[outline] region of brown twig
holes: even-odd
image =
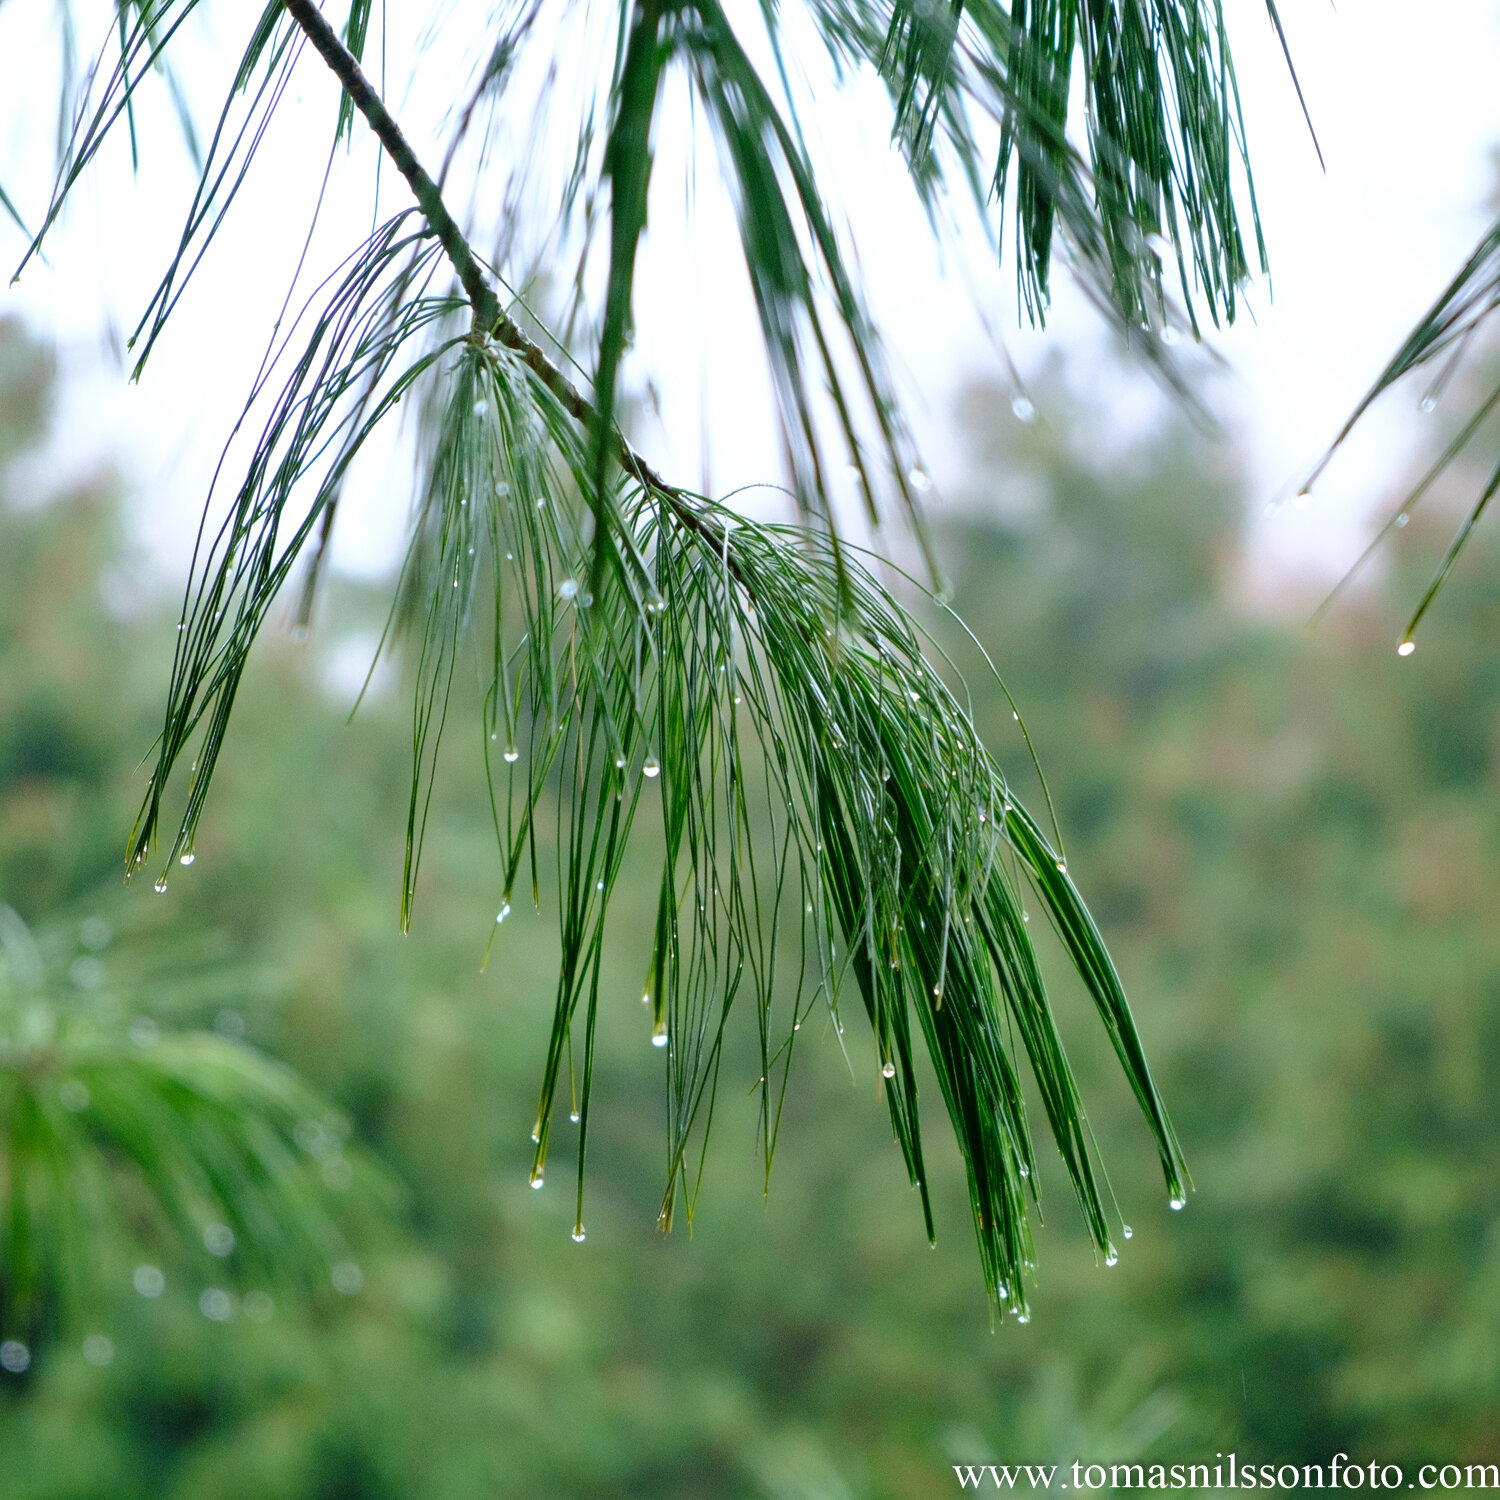
[[[389,158],[410,186],[422,212],[458,276],[471,307],[477,336],[488,336],[519,355],[570,414],[589,431],[598,423],[594,407],[534,341],[501,309],[499,299],[466,238],[447,207],[438,186],[426,171],[360,66],[312,0],[282,0],[286,12],[304,32],[340,82],[342,89],[370,126]],[[685,529],[704,539],[721,555],[728,554],[725,531],[691,503],[682,489],[667,483],[621,434],[617,440],[617,456],[622,468],[664,503],[675,520]],[[743,583],[739,568],[729,559],[730,570]]]

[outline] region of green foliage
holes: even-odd
[[[1488,228],[1461,269],[1413,329],[1359,403],[1305,485],[1304,493],[1310,489],[1336,452],[1381,396],[1416,371],[1436,367],[1422,401],[1423,410],[1431,410],[1493,313],[1500,290],[1500,225],[1499,221]],[[1461,383],[1460,397],[1474,402],[1470,415],[1446,440],[1435,461],[1414,488],[1407,493],[1350,573],[1357,569],[1410,520],[1411,512],[1433,489],[1443,475],[1463,457],[1484,452],[1494,436],[1491,419],[1500,399],[1500,388],[1480,370],[1476,394],[1473,380]],[[1478,494],[1460,523],[1406,625],[1397,651],[1406,656],[1413,650],[1415,631],[1440,591],[1500,484],[1500,466],[1481,459],[1485,469]]]
[[[290,1071],[238,1043],[208,1033],[166,1033],[116,984],[99,952],[110,944],[113,931],[103,917],[33,936],[10,907],[0,907],[0,1328],[33,1341],[57,1327],[72,1327],[107,1296],[106,1274],[119,1275],[129,1249],[197,1262],[200,1274],[220,1259],[229,1278],[290,1290],[326,1282],[330,1267],[348,1260],[348,1245],[331,1210],[326,1183],[368,1191],[377,1180],[354,1147],[346,1156],[337,1116]]]
[[[611,68],[583,119],[561,209],[564,237],[586,182],[577,289],[585,284],[595,196],[609,195],[609,263],[588,397],[563,373],[567,355],[484,261],[359,65],[374,13],[356,2],[341,37],[311,0],[284,0],[250,23],[178,246],[133,336],[138,376],[249,173],[307,40],[341,86],[340,138],[357,110],[419,205],[382,223],[316,290],[282,342],[274,338],[237,430],[261,434],[223,520],[209,503],[179,624],[166,715],[126,867],[134,875],[167,846],[156,889],[193,853],[251,651],[276,598],[310,549],[299,617],[305,627],[338,502],[370,437],[410,394],[429,412],[422,499],[392,624],[418,640],[402,920],[408,922],[458,663],[477,650],[489,746],[505,735],[504,773],[487,777],[504,872],[502,919],[523,861],[541,902],[536,820],[558,796],[560,971],[535,1131],[534,1179],[541,1182],[564,1059],[586,1142],[606,923],[641,797],[660,789],[663,854],[647,992],[669,1061],[665,1229],[697,1193],[690,1155],[713,1118],[725,1018],[748,976],[762,1052],[762,1154],[769,1170],[795,1034],[814,1001],[836,1017],[840,982],[851,968],[873,1032],[893,1126],[932,1233],[912,1035],[919,1032],[966,1160],[983,1273],[993,1301],[1025,1314],[1034,1156],[1018,1068],[1024,1053],[1100,1254],[1116,1254],[1081,1102],[1044,992],[1026,901],[1045,913],[1089,991],[1149,1125],[1171,1198],[1183,1200],[1185,1170],[1106,947],[1067,872],[1059,837],[1032,818],[969,726],[966,706],[923,650],[916,619],[835,527],[825,412],[875,523],[879,491],[894,488],[920,541],[919,473],[860,291],[803,137],[775,8],[761,13],[777,76],[765,78],[730,16],[710,0],[621,5]],[[869,13],[862,27],[815,5],[808,14],[840,59],[878,66],[892,86],[895,128],[926,196],[947,175],[1003,193],[1013,155],[1026,303],[1040,318],[1059,225],[1125,328],[1146,334],[1166,318],[1159,234],[1174,247],[1183,294],[1230,318],[1247,263],[1235,212],[1237,103],[1217,9],[1170,6]],[[719,147],[777,395],[800,531],[757,527],[655,475],[617,430],[616,409],[663,90],[681,72]],[[197,0],[169,0],[120,17],[119,61],[90,73],[35,251],[132,103],[143,65],[162,64]],[[521,54],[559,43],[522,8],[495,17],[500,36],[452,137],[441,183],[481,104],[495,108]],[[1087,80],[1088,163],[1066,142],[1068,78],[1077,51]],[[1000,160],[980,173],[975,115],[1001,123]],[[464,298],[434,294],[445,264]],[[187,766],[181,819],[168,811]],[[581,1148],[575,1234],[583,1234]]]
[[[348,692],[328,696],[321,653],[270,641],[250,667],[191,879],[99,900],[133,798],[129,773],[157,694],[156,619],[109,614],[93,581],[110,570],[109,524],[62,504],[4,520],[6,638],[0,690],[14,734],[39,721],[24,686],[44,662],[77,755],[5,767],[0,892],[46,891],[46,905],[109,918],[120,934],[104,956],[166,1030],[208,1030],[225,1005],[243,1016],[248,1040],[307,1077],[409,1186],[388,1234],[360,1247],[366,1290],[353,1300],[278,1298],[271,1323],[204,1318],[189,1266],[154,1300],[119,1289],[25,1377],[0,1376],[0,1443],[15,1496],[305,1496],[774,1496],[805,1491],[912,1500],[952,1494],[951,1461],[1194,1460],[1235,1447],[1243,1461],[1325,1462],[1337,1450],[1402,1462],[1495,1461],[1495,1183],[1500,1144],[1487,1081],[1500,1054],[1495,728],[1500,674],[1490,642],[1495,561],[1481,534],[1418,663],[1371,652],[1415,579],[1399,572],[1315,632],[1248,621],[1223,597],[1240,495],[1224,458],[1174,432],[1099,466],[1069,445],[1066,398],[1042,388],[1040,422],[1013,422],[1003,398],[975,395],[976,489],[998,519],[948,534],[959,607],[1008,656],[1050,766],[1069,851],[1134,983],[1153,997],[1143,1028],[1200,1183],[1186,1212],[1168,1211],[1146,1151],[1112,1150],[1112,1189],[1134,1231],[1106,1272],[1080,1216],[1054,1211],[1037,1227],[1031,1323],[988,1331],[962,1232],[969,1194],[962,1155],[934,1139],[923,1161],[940,1240],[929,1250],[899,1156],[877,1127],[886,1103],[872,1045],[852,1046],[854,1085],[826,1010],[803,1020],[769,1197],[757,1172],[719,1172],[687,1238],[655,1233],[667,1051],[650,1046],[651,1015],[635,1004],[652,946],[661,872],[648,840],[625,855],[601,977],[595,1029],[592,1087],[612,1126],[590,1131],[587,1241],[572,1243],[577,1125],[556,1110],[544,1190],[530,1190],[536,1052],[546,1046],[556,999],[557,934],[518,903],[477,972],[500,881],[481,765],[458,757],[431,800],[420,921],[407,939],[395,932],[410,754],[410,708],[378,683],[347,727]],[[1054,985],[1057,1022],[1101,1141],[1147,1140],[1078,983]],[[761,1041],[753,1023],[724,1029],[714,1161],[752,1161],[761,1141]],[[379,635],[380,600],[331,593],[324,639]],[[1017,733],[1008,700],[976,673],[972,717],[994,745]],[[43,842],[18,840],[26,805],[73,810]],[[559,800],[554,782],[538,832],[550,868]],[[1060,1184],[1067,1167],[1038,1141],[1033,1175]],[[174,978],[151,958],[189,944],[196,959]],[[83,1357],[83,1332],[113,1340],[107,1368]],[[467,668],[454,681],[458,705],[485,696]]]

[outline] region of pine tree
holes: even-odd
[[[929,215],[956,189],[1005,222],[1024,309],[1044,320],[1057,248],[1097,304],[1169,381],[1176,376],[1160,336],[1171,321],[1230,320],[1251,265],[1265,269],[1231,59],[1218,0],[811,1],[742,14],[711,0],[623,0],[618,7],[508,3],[464,21],[473,69],[441,139],[414,149],[387,103],[428,78],[429,52],[411,50],[409,77],[390,79],[387,17],[362,0],[331,21],[312,0],[272,0],[257,18],[227,20],[242,36],[179,245],[131,340],[138,378],[214,235],[238,232],[228,213],[293,78],[331,84],[333,147],[368,130],[382,157],[373,227],[272,344],[240,425],[261,435],[231,496],[210,496],[180,619],[166,713],[127,866],[157,880],[189,860],[251,647],[280,591],[298,577],[298,628],[307,627],[331,530],[366,444],[408,396],[424,410],[424,475],[390,626],[416,660],[402,923],[410,921],[429,799],[461,659],[482,663],[481,744],[504,875],[498,923],[521,888],[541,900],[541,819],[554,817],[562,958],[539,1102],[533,1182],[542,1183],[561,1074],[579,1075],[578,1238],[594,1035],[609,900],[638,814],[661,838],[660,892],[644,995],[667,1066],[668,1168],[660,1222],[693,1207],[729,1008],[747,990],[762,1043],[761,1134],[768,1169],[801,1023],[854,991],[868,1019],[893,1128],[927,1212],[916,1055],[924,1046],[963,1154],[989,1293],[1024,1316],[1035,1159],[1018,1066],[1023,1054],[1100,1254],[1114,1256],[1093,1143],[1057,1031],[1028,922],[1043,912],[1088,991],[1152,1132],[1173,1206],[1183,1203],[1185,1170],[1109,954],[1068,870],[1055,820],[1032,815],[971,724],[962,690],[912,612],[837,521],[830,474],[848,466],[870,519],[905,517],[940,607],[940,581],[921,512],[924,480],[846,244],[803,131],[802,54],[825,50],[841,77],[868,69],[886,81],[895,136]],[[708,124],[732,201],[773,384],[797,526],[758,523],[658,473],[620,430],[637,256],[655,183],[652,149],[674,90]],[[112,135],[134,130],[137,95],[160,80],[181,100],[178,57],[199,0],[117,0],[113,41],[65,89],[66,145],[29,260]],[[527,296],[545,262],[556,295],[544,321]]]

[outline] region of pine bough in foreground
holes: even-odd
[[[437,755],[460,657],[481,660],[490,797],[505,873],[501,919],[519,894],[541,899],[543,848],[554,848],[563,955],[536,1125],[533,1181],[543,1181],[564,1072],[579,1116],[577,1237],[583,1237],[582,1192],[606,918],[642,799],[657,799],[663,853],[645,997],[667,1072],[668,1144],[662,1227],[695,1204],[731,1007],[750,1008],[760,1037],[760,1129],[768,1171],[795,1044],[808,1017],[831,1017],[840,1038],[851,995],[863,1006],[893,1127],[932,1233],[916,1084],[925,1051],[962,1150],[987,1288],[1024,1316],[1036,1160],[1023,1097],[1023,1056],[1099,1252],[1116,1256],[1088,1127],[1048,1002],[1031,936],[1033,912],[1052,925],[1084,982],[1152,1131],[1174,1207],[1184,1200],[1183,1167],[1111,961],[1059,849],[1015,796],[901,605],[834,527],[826,475],[849,466],[872,513],[878,488],[895,489],[921,539],[913,456],[798,123],[781,15],[767,6],[758,17],[780,82],[767,84],[717,0],[560,6],[544,34],[538,6],[503,6],[486,20],[488,57],[458,110],[448,157],[484,177],[489,130],[508,106],[540,130],[562,85],[549,59],[566,52],[571,86],[599,62],[599,90],[587,91],[547,253],[580,246],[573,286],[603,285],[588,397],[564,373],[569,358],[473,247],[446,202],[359,66],[373,22],[369,0],[354,0],[341,35],[309,0],[272,0],[254,27],[210,145],[181,245],[133,340],[143,363],[232,201],[308,44],[341,86],[337,140],[361,117],[418,204],[377,226],[274,345],[245,413],[262,425],[246,475],[217,530],[206,519],[179,630],[168,709],[129,867],[188,859],[253,638],[301,559],[304,624],[341,493],[367,439],[408,396],[425,412],[425,476],[393,623],[413,641],[417,672],[403,921],[409,920]],[[1158,362],[1171,265],[1192,327],[1194,293],[1227,318],[1249,267],[1236,212],[1242,129],[1220,14],[1207,0],[877,7],[812,0],[800,10],[839,70],[878,69],[919,194],[935,213],[946,180],[1011,201],[1024,306],[1042,316],[1054,242],[1099,304]],[[672,89],[685,89],[712,133],[737,218],[778,402],[799,527],[760,526],[663,480],[617,433],[614,405],[651,182],[653,132]],[[138,81],[169,68],[174,41],[198,0],[119,4],[119,56],[84,80],[45,233],[77,178],[122,118],[132,125]],[[498,194],[495,262],[516,258],[528,164],[515,161]],[[1070,70],[1082,60],[1087,144],[1069,141]],[[167,824],[167,785],[187,758],[186,811]],[[981,160],[986,127],[1001,154]]]

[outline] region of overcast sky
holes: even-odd
[[[1372,508],[1395,497],[1420,429],[1416,391],[1393,397],[1320,487],[1310,507],[1263,511],[1290,493],[1396,344],[1459,263],[1486,221],[1500,117],[1492,106],[1500,70],[1500,19],[1484,0],[1444,0],[1427,8],[1376,0],[1281,6],[1328,170],[1320,171],[1261,0],[1227,0],[1274,280],[1251,290],[1251,316],[1214,341],[1232,369],[1215,383],[1213,405],[1248,453],[1262,576],[1329,575],[1354,555]],[[311,83],[240,205],[140,388],[128,388],[108,352],[107,323],[128,332],[177,236],[191,183],[179,152],[153,155],[138,188],[121,171],[87,187],[48,253],[15,287],[0,288],[0,313],[16,312],[61,344],[71,378],[56,465],[83,468],[115,456],[137,494],[141,530],[167,570],[180,570],[217,445],[242,398],[301,244],[268,228],[316,189],[327,144],[327,98]],[[1148,411],[1155,402],[1144,374],[1117,380],[1097,358],[1106,336],[1077,298],[1060,293],[1051,329],[1041,337],[1016,326],[1012,267],[996,268],[978,237],[936,253],[888,143],[880,90],[868,79],[817,119],[878,315],[904,379],[925,457],[941,491],[961,488],[966,458],[948,416],[956,393],[975,378],[1007,379],[997,332],[1025,380],[1052,347],[1065,348],[1076,383],[1107,382],[1107,401],[1116,412]],[[637,379],[655,369],[664,415],[641,439],[667,469],[696,484],[702,469],[698,433],[712,431],[711,479],[719,490],[777,473],[749,307],[728,304],[709,267],[727,257],[725,226],[705,209],[698,255],[673,256],[671,214],[656,214],[639,290]],[[34,215],[47,187],[34,164],[50,150],[51,123],[37,87],[55,50],[52,6],[16,0],[0,9],[0,181]],[[348,528],[342,554],[347,564],[370,571],[394,560],[394,526]],[[372,510],[387,522],[403,508],[409,485],[393,472]],[[686,305],[709,306],[715,339],[685,335],[681,315]],[[359,212],[363,183],[336,186],[332,222]],[[22,238],[0,221],[0,261],[15,264]],[[146,142],[168,135],[161,121],[144,120]],[[209,55],[212,36],[191,43]]]

